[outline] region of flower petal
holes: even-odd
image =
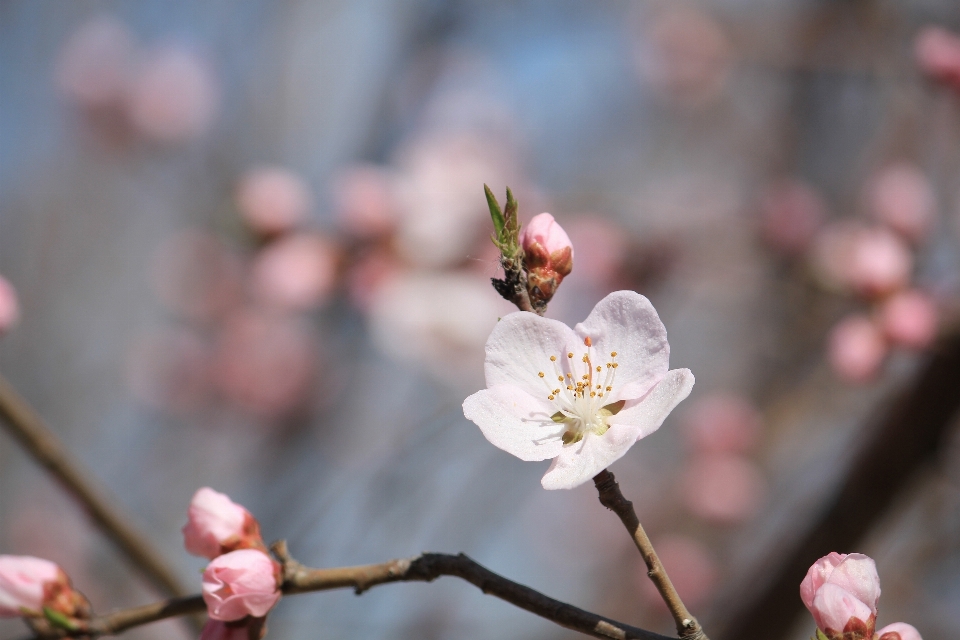
[[[617,352],[617,383],[611,395],[612,401],[638,398],[644,395],[656,381],[666,373],[669,367],[669,347],[666,330],[657,313],[647,298],[633,291],[618,291],[610,294],[598,303],[585,321],[575,326],[581,345],[585,338],[589,337],[596,353],[606,358],[612,352]]]
[[[854,595],[837,585],[828,582],[817,591],[811,612],[819,629],[825,631],[842,632],[852,617],[867,623],[873,614],[869,606],[862,602]]]
[[[896,622],[886,626],[877,632],[879,636],[879,640],[922,640],[918,630],[910,624],[900,622]],[[897,633],[897,636],[892,635]]]
[[[505,451],[526,461],[538,461],[558,456],[563,446],[561,437],[566,427],[553,421],[551,416],[555,409],[545,401],[541,401],[515,386],[501,385],[474,393],[463,402],[464,415],[479,426],[484,435],[491,443]]]
[[[847,554],[843,559],[827,577],[827,583],[836,584],[852,594],[871,609],[872,614],[877,614],[877,603],[881,593],[879,577],[874,560],[866,555],[855,553]]]
[[[508,385],[517,386],[536,398],[548,396],[550,388],[545,380],[555,385],[554,368],[549,356],[557,356],[557,366],[563,366],[564,355],[578,343],[576,334],[569,327],[558,321],[541,317],[529,312],[518,312],[507,315],[497,323],[486,344],[485,373],[487,386]],[[546,378],[542,379],[537,375],[544,371]]]
[[[622,410],[607,420],[607,424],[613,427],[632,425],[637,428],[638,440],[656,431],[676,405],[690,394],[695,382],[693,374],[687,369],[676,369],[668,372],[645,397],[638,401],[628,401]]]
[[[563,448],[543,477],[541,483],[545,489],[571,489],[587,481],[625,454],[637,440],[640,429],[639,425],[623,424],[609,428],[604,434],[599,436],[589,431],[581,442]]]

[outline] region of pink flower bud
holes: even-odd
[[[182,529],[185,547],[188,553],[213,559],[229,551],[242,548],[264,548],[260,535],[258,522],[245,508],[231,501],[229,497],[208,487],[203,487],[196,492],[188,509],[188,522]]]
[[[536,216],[521,230],[519,239],[524,252],[524,264],[528,274],[528,287],[532,296],[545,302],[550,300],[564,277],[572,271],[573,263],[573,247],[567,234],[548,212]]]
[[[844,319],[831,330],[828,346],[828,359],[831,366],[838,376],[849,382],[856,383],[865,383],[876,375],[886,355],[888,347],[881,332],[868,317],[853,314]]]
[[[922,639],[917,629],[911,625],[901,622],[897,622],[886,626],[878,632],[879,640],[922,640]]]
[[[18,323],[20,312],[18,300],[15,289],[7,280],[0,276],[0,337]]]
[[[54,563],[43,559],[27,556],[0,555],[0,617],[19,617],[25,615],[40,615],[45,601],[45,585],[56,583],[65,577],[59,567]]]
[[[89,604],[84,596],[72,588],[69,578],[56,564],[43,559],[27,556],[0,555],[0,617],[32,617],[41,616],[44,608],[48,608],[74,620],[90,618],[90,609]]]
[[[280,598],[279,583],[280,566],[264,552],[252,549],[242,549],[219,556],[211,562],[203,573],[202,588],[202,595],[211,618],[227,622],[239,620],[247,616],[264,617]]]
[[[799,587],[801,598],[813,616],[818,627],[829,637],[838,637],[846,631],[858,631],[867,639],[872,637],[880,592],[879,579],[874,561],[863,554],[841,554],[833,552],[813,564]]]
[[[939,319],[935,302],[927,295],[915,289],[896,294],[885,302],[880,311],[880,320],[881,328],[892,343],[912,349],[923,349],[929,346],[936,337]]]

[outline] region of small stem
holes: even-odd
[[[187,593],[170,570],[162,555],[152,545],[144,534],[131,524],[132,519],[104,489],[96,484],[82,469],[82,465],[70,455],[54,432],[44,424],[41,418],[1,375],[0,378],[0,421],[36,460],[52,474],[71,495],[81,503],[95,524],[106,534],[162,594],[180,596]]]
[[[695,618],[690,614],[670,580],[637,516],[632,503],[624,497],[612,473],[605,469],[595,476],[594,480],[601,504],[615,513],[621,520],[633,539],[644,560],[648,570],[648,575],[655,585],[674,619],[678,634],[682,640],[709,640]]]

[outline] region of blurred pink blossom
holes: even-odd
[[[390,168],[369,164],[371,165],[356,165],[343,170],[336,179],[334,189],[336,204],[336,213],[342,228],[354,236],[366,238],[382,235],[391,231],[395,226],[400,213],[398,209],[397,177]]]
[[[250,277],[253,293],[256,299],[267,304],[293,310],[305,310],[321,306],[336,285],[337,253],[335,247],[320,235],[303,233],[280,238],[263,248],[253,261]]]
[[[0,617],[19,617],[23,615],[39,616],[45,604],[45,586],[49,583],[55,583],[61,580],[62,571],[56,564],[44,559],[28,556],[0,555]]]
[[[389,355],[421,366],[443,383],[455,386],[473,387],[482,379],[484,344],[500,317],[516,309],[501,298],[490,286],[489,279],[470,272],[408,272],[396,274],[375,290],[370,308],[371,329],[377,346]]]
[[[911,251],[898,236],[883,227],[869,227],[854,223],[835,223],[825,228],[817,238],[813,256],[814,266],[823,283],[830,287],[851,291],[867,297],[883,296],[906,286],[909,281],[913,264]]]
[[[153,52],[144,59],[138,71],[131,91],[129,108],[131,121],[137,130],[148,138],[161,143],[173,143],[182,142],[206,132],[215,118],[219,100],[219,92],[211,73],[204,61],[191,52],[177,48],[165,48]]]
[[[868,381],[877,374],[887,353],[888,347],[881,331],[868,317],[861,315],[850,315],[834,326],[830,333],[828,341],[828,361],[837,375],[848,382],[859,383]]]
[[[176,326],[147,333],[137,338],[127,355],[126,382],[135,397],[150,407],[175,414],[189,412],[201,408],[210,397],[211,383],[212,350],[209,345],[192,331]]]
[[[939,321],[939,314],[935,303],[929,295],[914,289],[898,293],[885,301],[880,309],[880,325],[886,336],[893,344],[913,349],[924,349],[930,345],[936,337]]]
[[[922,29],[917,36],[915,42],[915,56],[921,71],[940,81],[948,84],[955,88],[960,88],[960,36],[938,26],[929,26]]]
[[[398,193],[401,213],[394,244],[402,257],[413,264],[430,268],[450,267],[464,261],[477,236],[488,235],[489,213],[481,190],[484,183],[494,186],[506,184],[511,174],[509,148],[494,140],[470,133],[426,135],[404,148],[398,160],[400,176]]]
[[[688,443],[695,451],[707,453],[748,453],[756,448],[762,432],[762,419],[757,409],[744,397],[732,394],[719,393],[698,398],[683,415],[685,434]]]
[[[304,222],[313,206],[313,197],[309,185],[296,173],[279,166],[262,166],[247,172],[239,181],[236,192],[236,203],[244,220],[255,232],[268,236],[289,232]]]
[[[279,583],[279,565],[264,552],[252,549],[242,549],[221,555],[212,560],[203,573],[202,593],[210,618],[227,622],[241,620],[247,616],[264,617],[280,598]]]
[[[676,103],[690,107],[699,107],[709,104],[718,98],[726,85],[732,65],[732,47],[728,37],[719,23],[710,15],[690,5],[672,6],[663,10],[651,20],[643,44],[635,50],[635,61],[642,75],[658,93]]]
[[[242,292],[242,264],[239,255],[213,235],[197,231],[186,231],[170,237],[160,245],[153,259],[153,283],[158,296],[169,310],[191,320],[205,322],[216,319],[238,303]]]
[[[65,96],[86,109],[101,109],[122,106],[127,97],[136,56],[134,37],[126,25],[113,16],[101,15],[84,23],[70,36],[59,55],[55,72],[57,86]]]
[[[375,250],[364,255],[351,265],[346,277],[346,283],[348,295],[352,303],[360,310],[364,312],[369,312],[380,288],[402,272],[402,267],[394,256],[387,251]]]
[[[627,232],[621,227],[607,218],[595,216],[573,218],[566,226],[572,245],[576,247],[577,257],[576,271],[570,276],[577,282],[584,282],[591,288],[609,286],[620,274],[627,251]]]
[[[281,418],[304,406],[310,396],[311,387],[316,375],[318,346],[315,334],[303,321],[291,316],[254,310],[246,310],[235,313],[227,319],[218,343],[215,373],[219,388],[234,405],[261,418]]]
[[[658,555],[673,584],[685,605],[691,608],[703,607],[719,583],[720,570],[709,549],[702,543],[695,539],[679,534],[674,534],[658,538],[654,544]],[[643,569],[636,572],[641,593],[648,604],[661,611],[667,611],[666,607],[656,587],[647,575],[645,566],[641,565]]]
[[[873,637],[878,601],[881,593],[879,579],[874,561],[863,554],[841,554],[833,552],[812,564],[800,586],[801,599],[813,616],[818,628],[832,640],[838,640],[844,631],[861,631],[863,635],[852,636],[868,640]]]
[[[855,241],[852,251],[849,276],[853,288],[860,293],[866,295],[880,295],[894,291],[906,285],[909,280],[912,264],[912,257],[908,249],[897,237],[882,229],[870,229],[862,232]]]
[[[825,204],[819,193],[810,185],[798,179],[783,179],[767,187],[760,198],[760,221],[762,237],[771,247],[788,255],[799,255],[808,249],[825,219]]]
[[[20,314],[20,308],[18,298],[16,291],[9,281],[0,276],[0,338],[15,326],[19,320]]]
[[[690,458],[685,466],[681,483],[681,493],[684,503],[692,513],[706,520],[723,524],[732,524],[745,521],[755,514],[763,502],[766,491],[766,482],[755,464],[747,458],[731,454],[710,453],[696,455]]]
[[[878,640],[922,640],[922,639],[917,629],[911,625],[901,622],[896,622],[884,627],[877,632],[879,637]]]
[[[185,547],[188,553],[212,559],[227,552],[241,548],[264,548],[260,535],[258,521],[243,507],[235,503],[227,496],[208,487],[202,487],[194,495],[188,508],[188,521],[182,529]]]
[[[915,165],[905,162],[900,162],[885,167],[872,178],[868,190],[868,198],[871,214],[910,241],[918,242],[924,238],[929,231],[936,212],[936,197],[933,187],[925,174]]]

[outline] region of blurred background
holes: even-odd
[[[682,595],[709,632],[821,510],[873,420],[924,365],[937,336],[956,331],[960,286],[960,6],[948,0],[489,1],[467,0],[100,1],[4,0],[0,10],[0,368],[75,453],[138,519],[186,583],[198,586],[202,561],[183,552],[180,530],[192,492],[205,484],[228,494],[259,517],[266,539],[287,538],[294,557],[311,566],[363,564],[429,551],[464,552],[496,572],[587,610],[669,634],[673,627],[629,538],[588,485],[549,493],[538,484],[547,464],[524,463],[488,444],[459,405],[482,385],[483,344],[498,317],[512,310],[488,285],[498,270],[482,186],[515,190],[523,220],[549,210],[570,234],[575,247],[574,267],[547,314],[574,324],[611,290],[631,288],[651,298],[670,334],[673,366],[693,369],[697,386],[661,429],[612,466]],[[909,621],[929,640],[955,638],[960,599],[960,442],[944,424],[937,452],[909,479],[855,550],[876,558],[883,588],[878,624]],[[348,591],[287,597],[269,617],[270,638],[571,638],[577,635],[484,595],[468,583],[445,577],[440,583],[381,586],[358,598]],[[0,434],[0,552],[42,556],[60,563],[100,612],[155,600],[157,595],[7,434]],[[129,638],[190,638],[182,624],[166,622],[130,631]],[[814,623],[806,614],[766,637],[799,640],[813,635]],[[23,636],[20,621],[1,621],[0,637]]]

